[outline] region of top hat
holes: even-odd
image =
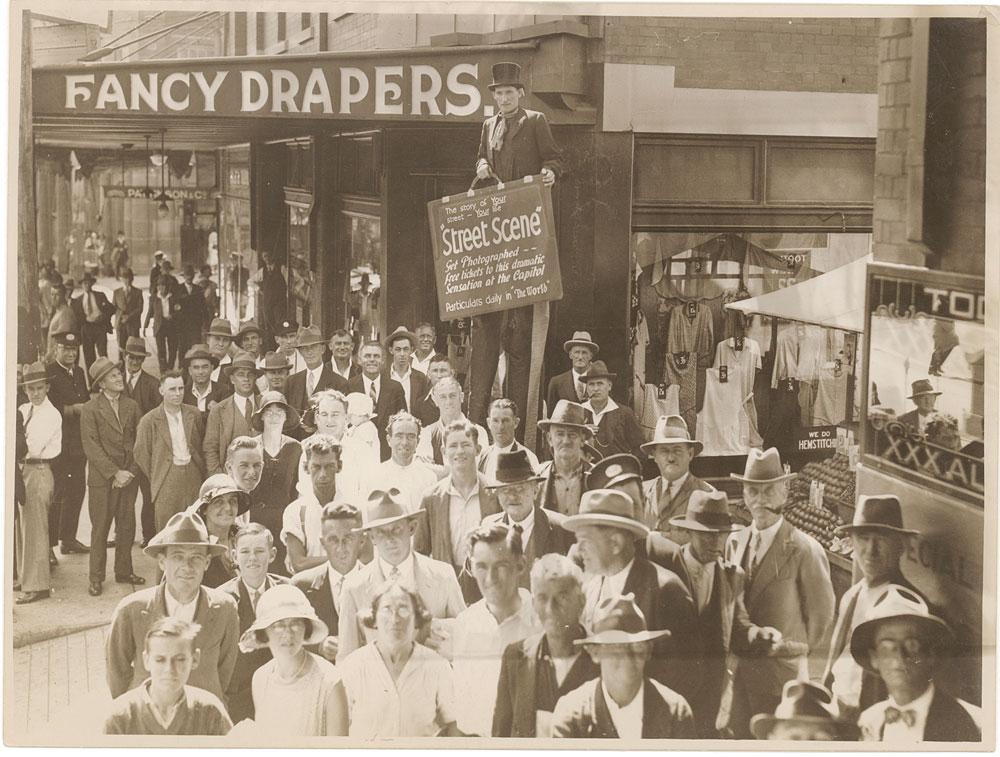
[[[261,336],[262,332],[254,319],[249,319],[241,324],[239,330],[234,339],[238,344],[242,339],[245,336],[251,333],[255,333]]]
[[[160,551],[170,546],[203,546],[207,548],[209,556],[224,554],[228,550],[224,545],[211,542],[204,521],[196,512],[182,511],[171,516],[162,530],[152,537],[143,551],[147,555],[155,557]]]
[[[193,278],[195,275],[195,271],[193,265],[187,264],[184,268],[183,272],[183,276],[187,277],[189,276]]]
[[[317,615],[308,599],[301,589],[289,583],[278,584],[267,590],[260,596],[255,609],[255,620],[242,635],[239,642],[240,649],[244,654],[267,645],[257,639],[257,631],[265,630],[275,622],[288,619],[301,619],[309,621],[310,630],[303,643],[305,645],[319,644],[329,636],[329,628]]]
[[[279,370],[290,370],[294,366],[283,353],[272,351],[266,353],[260,368],[265,372]]]
[[[212,363],[213,367],[218,365],[219,361],[211,352],[206,344],[195,344],[184,354],[183,361],[185,365],[194,359],[207,359]]]
[[[943,393],[936,390],[928,379],[922,379],[912,382],[911,387],[911,395],[907,398],[912,399],[918,396],[929,394],[937,396]]]
[[[53,336],[54,341],[61,346],[68,347],[74,347],[79,348],[81,345],[81,341],[78,335],[73,332],[62,332],[54,335]]]
[[[347,405],[347,415],[353,415],[364,416],[369,419],[375,418],[374,407],[370,396],[362,392],[352,392],[346,395]]]
[[[376,489],[371,492],[362,513],[363,522],[361,527],[352,530],[359,533],[381,526],[405,519],[415,518],[420,513],[409,513],[400,490],[394,487],[386,491]]]
[[[251,508],[251,498],[249,493],[239,489],[234,479],[226,473],[219,473],[208,477],[201,485],[198,499],[188,508],[188,512],[192,512],[204,519],[207,506],[214,498],[231,493],[237,494],[237,515],[241,515]]]
[[[583,639],[575,640],[574,645],[595,644],[627,644],[647,642],[670,634],[669,630],[649,631],[644,615],[636,603],[634,594],[630,593],[622,596],[607,597],[599,602],[594,610],[591,635]]]
[[[491,91],[498,87],[503,86],[523,87],[524,86],[520,81],[521,68],[519,64],[512,62],[499,62],[492,65],[492,76],[493,80],[488,86]]]
[[[256,362],[250,353],[243,351],[239,351],[233,357],[230,363],[226,364],[222,368],[223,373],[228,377],[232,371],[237,369],[246,368],[254,372],[257,377],[263,374],[263,370],[257,366]]]
[[[634,518],[634,504],[632,498],[620,491],[609,489],[596,489],[584,493],[581,499],[578,513],[565,518],[562,527],[574,532],[579,528],[589,526],[609,526],[631,531],[637,538],[647,536],[650,530],[646,525]]]
[[[495,474],[488,482],[488,488],[496,489],[511,485],[539,481],[544,477],[538,475],[532,466],[524,449],[519,449],[511,452],[503,452],[498,454]]]
[[[839,733],[849,728],[849,724],[838,719],[832,707],[832,694],[827,688],[807,680],[789,680],[784,684],[781,700],[773,715],[768,713],[762,713],[753,717],[750,724],[751,730],[756,739],[766,739],[776,723],[784,721],[825,726],[835,733]]]
[[[571,340],[564,342],[563,347],[565,352],[569,353],[573,346],[584,346],[590,348],[595,357],[598,353],[600,348],[598,344],[592,341],[590,333],[586,331],[575,331]]]
[[[89,371],[91,379],[91,388],[98,388],[101,381],[110,371],[118,368],[118,364],[105,357],[102,356],[97,358],[91,366]]]
[[[139,357],[148,357],[152,354],[147,349],[145,339],[137,336],[130,336],[127,340],[124,352],[129,355],[133,355]]]
[[[544,431],[553,426],[563,426],[577,428],[583,431],[589,436],[594,436],[594,425],[586,423],[587,411],[582,404],[561,399],[556,405],[549,419],[538,421],[536,426]]]
[[[48,381],[48,376],[44,362],[38,361],[24,368],[20,383],[23,385]]]
[[[303,326],[298,329],[296,343],[297,348],[319,344],[325,344],[320,328],[316,325]]]
[[[604,361],[598,360],[591,363],[587,373],[581,376],[579,380],[585,383],[597,379],[608,379],[613,380],[618,374],[609,372]]]
[[[840,534],[858,530],[884,530],[909,535],[917,535],[918,531],[904,528],[902,519],[900,502],[895,495],[860,495],[852,524],[840,526],[835,529],[835,533]]]
[[[611,488],[615,484],[633,479],[641,483],[641,464],[637,458],[627,452],[606,457],[595,464],[587,474],[587,488],[591,490]]]
[[[410,341],[411,347],[415,347],[417,343],[416,335],[404,326],[399,326],[383,340],[383,344],[387,352],[391,352],[391,346],[397,339],[405,338]]]
[[[695,455],[700,454],[703,448],[703,443],[692,439],[686,423],[681,415],[662,415],[657,421],[652,441],[641,444],[641,450],[649,450],[650,455],[657,445],[685,443],[691,445],[695,448]]]
[[[298,426],[300,421],[299,414],[285,399],[284,395],[280,391],[265,391],[260,398],[260,406],[253,415],[251,419],[251,426],[255,431],[263,431],[263,413],[268,407],[276,405],[280,406],[285,410],[286,416],[283,428],[284,433],[292,430]]]
[[[695,531],[721,533],[728,533],[741,530],[741,526],[733,523],[728,507],[728,498],[725,492],[716,490],[709,492],[695,490],[690,496],[686,512],[683,516],[677,516],[668,520],[670,525],[688,530]]]
[[[212,335],[233,339],[232,325],[229,320],[222,318],[214,318],[211,323],[209,330],[205,332],[205,336]]]
[[[299,327],[298,323],[294,320],[284,320],[275,327],[275,336],[281,336],[294,335],[297,331]]]
[[[875,634],[879,625],[887,620],[907,618],[916,620],[920,625],[924,634],[938,649],[949,645],[954,638],[949,626],[941,619],[931,614],[924,600],[909,588],[889,583],[869,607],[868,618],[853,629],[850,641],[851,654],[860,666],[875,673],[871,665],[869,651],[873,649]]]
[[[773,483],[796,477],[794,473],[784,473],[779,454],[777,449],[773,447],[763,452],[756,448],[751,448],[746,462],[744,474],[731,473],[730,476],[745,483],[760,484]]]

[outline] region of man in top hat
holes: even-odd
[[[82,280],[84,290],[82,295],[70,301],[80,328],[85,365],[88,371],[93,364],[96,356],[107,356],[108,333],[112,333],[111,317],[115,310],[103,292],[94,289],[95,279],[91,274],[85,273]]]
[[[571,340],[564,342],[563,349],[568,355],[571,362],[571,369],[555,376],[549,381],[546,404],[549,409],[554,409],[560,399],[583,404],[588,399],[586,382],[582,378],[589,372],[591,363],[599,352],[599,345],[592,341],[590,333],[586,331],[575,331]]]
[[[116,331],[119,348],[124,350],[128,337],[138,337],[140,333],[141,319],[144,306],[144,299],[141,290],[133,285],[134,277],[133,271],[129,268],[124,271],[123,275],[124,285],[114,290],[112,297],[112,301],[116,316]]]
[[[54,498],[49,513],[49,539],[51,548],[61,541],[61,554],[86,553],[89,549],[77,540],[80,513],[86,490],[86,457],[83,449],[80,430],[80,415],[84,405],[89,399],[86,377],[78,364],[81,339],[73,332],[55,332],[52,336],[55,345],[53,361],[48,364],[46,370],[49,382],[48,398],[62,417],[62,438],[61,451],[52,467],[55,484]]]
[[[497,106],[497,113],[484,121],[476,167],[477,179],[506,182],[541,173],[544,186],[552,186],[561,170],[560,153],[553,140],[545,116],[540,112],[523,109],[519,102],[525,95],[518,63],[502,62],[492,66],[493,82],[489,85]],[[533,312],[531,305],[473,317],[471,334],[470,393],[469,416],[476,423],[484,423],[501,350],[507,354],[507,395],[521,408],[527,408]],[[517,436],[523,439],[523,427],[518,429]]]
[[[637,542],[648,535],[649,529],[634,518],[634,504],[631,498],[617,490],[599,489],[586,492],[581,501],[579,512],[565,519],[564,527],[575,534],[588,580],[584,587],[587,600],[584,613],[584,625],[592,629],[596,607],[605,599],[625,593],[632,593],[652,630],[668,629],[672,638],[658,642],[649,670],[650,675],[685,696],[697,687],[693,660],[700,651],[695,608],[689,590],[675,573],[651,562],[637,552]]]
[[[213,404],[224,398],[228,393],[223,392],[221,386],[211,379],[213,369],[217,364],[217,360],[213,355],[206,344],[196,344],[185,354],[183,362],[188,374],[183,402],[188,405],[195,406],[200,412],[203,425],[207,420],[208,414]]]
[[[204,293],[201,287],[194,283],[195,270],[191,264],[184,266],[182,281],[174,290],[175,298],[179,308],[175,315],[175,324],[179,345],[178,350],[180,355],[184,355],[189,348],[200,341],[207,308]]]
[[[404,326],[400,326],[384,340],[384,345],[391,358],[388,374],[389,378],[397,382],[403,387],[407,411],[412,412],[414,402],[425,396],[430,389],[430,382],[426,375],[412,368],[411,360],[417,337]]]
[[[796,741],[836,741],[856,739],[856,728],[853,722],[846,719],[831,706],[832,698],[831,692],[823,686],[807,680],[792,680],[785,683],[780,703],[773,714],[765,713],[754,716],[750,727],[755,738],[763,740]]]
[[[808,658],[825,659],[834,617],[835,606],[828,561],[823,547],[812,537],[798,530],[783,518],[782,510],[788,498],[788,482],[795,474],[785,473],[777,449],[764,450],[750,449],[743,475],[733,473],[732,477],[742,482],[744,499],[753,519],[750,527],[730,535],[725,557],[746,571],[745,602],[751,621],[757,625],[773,627],[779,631],[784,642],[792,642],[788,656],[745,657],[741,660],[736,679],[738,704],[750,706],[750,714],[774,711],[779,702],[784,683],[795,678],[808,678]],[[803,654],[792,654],[797,647],[803,649]]]
[[[240,352],[235,355],[231,363],[224,367],[224,374],[229,380],[235,392],[219,402],[210,410],[206,425],[203,451],[207,475],[213,475],[223,472],[229,445],[234,438],[253,434],[251,420],[259,402],[259,397],[256,393],[256,379],[261,373],[250,353]]]
[[[533,470],[539,469],[539,461],[533,452],[516,440],[515,431],[520,422],[517,405],[511,399],[501,398],[491,403],[488,416],[488,426],[494,442],[486,447],[481,452],[477,467],[489,479],[495,476],[499,458],[501,454],[520,451],[524,452]]]
[[[853,548],[853,560],[861,572],[861,579],[847,590],[841,598],[823,681],[832,691],[842,714],[853,719],[863,710],[887,697],[884,686],[878,675],[858,665],[851,655],[849,643],[852,630],[865,621],[872,611],[874,600],[888,584],[903,586],[922,598],[921,594],[903,575],[900,563],[909,541],[919,532],[904,528],[900,502],[895,495],[861,495],[858,500],[852,524],[839,527],[834,533],[849,535]]]
[[[937,398],[942,392],[936,391],[929,379],[922,379],[913,382],[911,386],[912,390],[911,394],[908,398],[915,404],[916,408],[899,416],[898,420],[902,423],[913,433],[924,435],[927,422],[934,412]]]
[[[437,335],[435,326],[428,322],[420,322],[414,330],[416,341],[412,358],[412,367],[427,376],[431,359],[438,354],[435,349]]]
[[[644,521],[652,529],[661,533],[678,544],[683,544],[687,539],[687,531],[674,529],[670,525],[670,519],[683,516],[692,493],[696,491],[708,492],[714,490],[711,485],[690,473],[691,462],[703,449],[703,443],[692,439],[684,419],[680,415],[660,416],[655,427],[653,440],[642,445],[643,450],[653,459],[661,474],[643,485],[646,505]]]
[[[105,578],[107,538],[112,519],[116,522],[115,579],[118,583],[144,584],[145,580],[133,572],[131,549],[135,532],[134,506],[137,492],[136,474],[139,470],[133,453],[140,416],[137,403],[124,395],[124,380],[120,369],[107,358],[98,358],[90,368],[91,384],[97,393],[81,408],[80,427],[82,446],[88,462],[88,487],[89,511],[92,528],[88,590],[91,596],[101,595]]]
[[[18,579],[24,594],[16,600],[16,604],[26,604],[50,597],[49,534],[49,511],[52,504],[55,486],[52,467],[62,449],[62,419],[59,412],[48,398],[49,380],[45,365],[39,361],[25,368],[21,382],[28,400],[18,408],[23,425],[27,449],[21,470],[25,489],[23,506],[19,510],[19,527],[16,533]]]
[[[212,372],[211,377],[212,381],[222,385],[228,384],[222,374],[222,368],[232,360],[231,350],[233,346],[233,337],[232,326],[228,319],[216,318],[211,321],[211,326],[204,335],[206,345],[215,361],[215,367]]]
[[[857,663],[866,669],[879,675],[888,689],[888,698],[862,711],[858,721],[862,741],[880,741],[898,749],[925,742],[980,742],[982,738],[982,709],[952,696],[934,684],[934,675],[955,639],[948,625],[930,612],[919,596],[902,587],[887,585],[875,600],[869,618],[854,629],[850,641],[851,652]]]
[[[593,443],[602,457],[615,454],[630,453],[640,458],[643,454],[641,447],[646,440],[631,408],[618,405],[610,396],[614,378],[617,374],[609,372],[603,360],[593,361],[583,379],[587,385],[588,400],[582,405],[591,415],[591,421],[597,428]]]
[[[319,326],[312,325],[307,327],[300,327],[297,336],[297,348],[307,367],[297,373],[291,374],[285,383],[285,395],[290,405],[301,414],[309,407],[309,398],[319,391],[331,389],[347,394],[348,382],[333,372],[323,360],[325,345]]]
[[[590,635],[573,643],[584,647],[600,668],[600,677],[583,684],[559,700],[552,717],[552,736],[557,738],[690,739],[697,736],[691,708],[681,695],[646,673],[647,663],[654,655],[654,641],[670,635],[670,631],[650,629],[645,616],[632,594],[607,596],[595,609]]]
[[[466,608],[453,566],[412,551],[411,542],[420,513],[408,511],[407,504],[397,489],[372,491],[362,512],[363,524],[358,531],[369,536],[374,548],[374,559],[357,573],[348,577],[341,591],[337,661],[341,662],[353,651],[366,643],[358,611],[369,609],[375,592],[387,579],[403,582],[418,593],[432,617],[429,637],[420,642],[436,650],[450,635],[454,618]]]
[[[204,522],[196,513],[176,513],[143,551],[156,560],[164,579],[158,585],[129,594],[117,604],[106,639],[106,673],[111,696],[115,698],[139,685],[150,676],[144,665],[142,653],[145,636],[150,627],[163,617],[172,617],[198,624],[199,628],[194,645],[200,652],[199,664],[191,673],[188,684],[208,691],[223,701],[237,659],[239,634],[239,622],[236,602],[227,592],[202,586],[201,581],[212,557],[226,552],[226,546],[211,542]]]
[[[440,476],[447,472],[440,467],[446,465],[446,456],[444,448],[446,429],[455,422],[466,422],[471,423],[462,411],[464,393],[458,381],[451,377],[445,377],[435,383],[431,392],[431,398],[440,413],[438,419],[423,428],[417,450],[417,456],[427,464],[434,466]],[[489,440],[486,430],[478,424],[472,424],[476,431],[479,455],[487,447]]]
[[[580,501],[586,489],[586,476],[590,466],[585,457],[585,444],[594,436],[593,426],[587,423],[587,411],[581,404],[567,400],[560,400],[551,412],[549,419],[538,422],[538,426],[546,435],[548,446],[552,451],[553,459],[540,465],[538,472],[544,481],[539,491],[539,502],[542,507],[567,515],[572,515],[578,512]]]
[[[588,490],[601,489],[614,489],[625,493],[632,499],[634,507],[634,516],[636,520],[643,521],[645,512],[641,473],[642,465],[634,455],[622,453],[603,458],[593,465],[587,475],[586,481]]]
[[[278,324],[274,336],[277,346],[275,352],[285,358],[290,364],[289,374],[296,373],[306,368],[306,363],[296,347],[299,324],[293,319],[285,319]]]
[[[360,392],[371,397],[376,415],[374,422],[379,434],[381,448],[380,455],[382,462],[391,456],[386,434],[389,418],[396,413],[406,409],[406,399],[401,385],[389,379],[383,372],[385,357],[384,347],[378,340],[363,343],[359,351],[359,360],[362,371],[348,380],[345,393]]]
[[[158,391],[163,402],[140,419],[137,429],[134,450],[136,462],[147,480],[150,508],[155,518],[155,527],[146,532],[147,540],[164,527],[169,518],[188,507],[198,496],[200,486],[206,475],[202,451],[203,442],[202,419],[196,407],[183,404],[184,386],[182,374],[178,371],[168,371],[161,374]]]

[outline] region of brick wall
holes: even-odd
[[[609,17],[604,21],[604,54],[606,62],[676,66],[675,86],[690,88],[872,93],[876,91],[877,55],[877,19],[760,19]]]
[[[365,14],[349,14],[338,19],[334,18],[334,14],[330,14],[328,25],[328,43],[330,51],[361,50],[376,49],[376,14]]]

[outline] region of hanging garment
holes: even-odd
[[[842,422],[846,417],[846,405],[849,374],[842,370],[838,375],[833,366],[824,366],[821,370],[817,385],[816,395],[812,411],[812,425],[836,425]]]
[[[775,347],[775,361],[772,379],[772,388],[777,388],[780,381],[786,378],[793,378],[805,381],[816,381],[821,367],[826,362],[827,346],[825,331],[822,327],[796,323],[779,332]]]
[[[664,373],[664,378],[668,386],[673,385],[678,386],[678,409],[676,414],[681,415],[688,427],[690,433],[694,433],[697,417],[696,397],[697,393],[697,378],[698,370],[691,355],[686,367],[681,368],[677,364],[672,353],[668,353],[665,360]]]
[[[787,459],[787,455],[797,449],[797,440],[801,427],[801,409],[799,401],[799,387],[793,379],[791,388],[788,381],[782,382],[778,389],[772,392],[767,430],[764,434],[764,447],[777,447],[783,459]]]
[[[722,340],[717,346],[713,368],[717,369],[724,365],[730,369],[729,381],[733,382],[737,377],[734,373],[733,368],[739,368],[740,391],[743,397],[743,410],[747,417],[749,431],[747,441],[749,447],[759,447],[763,441],[758,430],[758,417],[754,394],[755,379],[757,371],[761,370],[762,364],[760,347],[754,339],[744,338],[743,350],[735,350],[735,338]]]
[[[640,426],[648,438],[652,438],[658,419],[664,415],[681,415],[679,407],[679,386],[675,384],[667,387],[665,397],[661,398],[658,395],[658,386],[653,384],[644,384],[641,394],[636,395],[641,398],[641,407],[636,407],[636,413]]]
[[[704,444],[702,456],[731,456],[747,454],[749,447],[749,430],[747,414],[743,410],[744,396],[741,389],[743,369],[738,366],[733,366],[728,381],[724,383],[720,381],[720,373],[718,369],[709,369],[705,372],[706,382],[706,392],[704,406],[697,416],[697,429],[695,438]]]
[[[705,384],[704,371],[711,366],[715,348],[713,320],[710,308],[703,302],[696,302],[693,318],[688,315],[690,303],[679,304],[671,310],[668,330],[667,353],[690,352],[690,362],[696,366],[695,391],[695,412],[701,408],[704,400]]]
[[[640,310],[637,314],[637,321],[635,337],[635,343],[633,349],[633,372],[635,376],[641,384],[646,384],[646,353],[650,340],[649,328],[647,320]]]

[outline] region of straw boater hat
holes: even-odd
[[[383,344],[387,351],[391,351],[392,344],[397,340],[404,338],[410,341],[411,347],[417,346],[417,336],[402,325],[397,328],[383,340]]]
[[[320,328],[314,324],[309,326],[304,326],[299,328],[297,333],[296,346],[298,348],[320,344],[325,344]]]
[[[48,381],[48,376],[44,362],[39,361],[24,367],[22,378],[20,382],[23,385]]]
[[[562,399],[556,405],[550,418],[537,422],[537,427],[544,431],[553,426],[561,426],[579,429],[589,436],[593,436],[595,432],[594,425],[586,423],[587,411],[581,404]]]
[[[742,526],[733,523],[728,507],[728,498],[725,492],[716,490],[711,492],[697,490],[691,493],[686,512],[683,516],[677,516],[669,519],[669,525],[692,531],[719,533],[728,533],[741,530]]]
[[[134,336],[130,336],[127,340],[124,352],[129,355],[140,357],[148,357],[152,354],[147,349],[145,340],[141,337]]]
[[[918,396],[929,394],[937,396],[942,394],[942,392],[935,390],[930,381],[926,379],[923,379],[912,382],[911,387],[911,395],[907,398],[912,399]]]
[[[233,339],[232,324],[227,319],[221,318],[214,318],[211,323],[209,330],[205,334],[206,337],[211,335]]]
[[[919,624],[925,637],[935,645],[937,650],[948,646],[955,640],[951,630],[943,620],[931,614],[924,600],[908,588],[891,584],[884,588],[869,609],[868,619],[860,624],[853,630],[850,641],[851,654],[859,665],[869,671],[875,672],[871,665],[869,653],[874,647],[874,638],[879,625],[888,620],[901,619],[915,619]]]
[[[610,488],[614,485],[632,479],[636,480],[641,486],[642,481],[641,470],[641,464],[637,458],[627,452],[606,457],[597,462],[587,474],[586,483],[589,490]]]
[[[367,503],[362,512],[362,526],[351,530],[358,533],[398,521],[417,517],[419,513],[411,513],[407,511],[406,504],[401,493],[397,488],[393,487],[387,491],[374,489],[369,496]]]
[[[495,474],[488,482],[487,486],[491,489],[497,489],[512,485],[543,480],[542,476],[537,475],[528,458],[524,449],[501,453],[497,457],[497,461]]]
[[[608,526],[630,531],[638,538],[647,536],[650,530],[647,526],[634,518],[634,504],[632,498],[620,491],[609,489],[598,489],[586,492],[582,495],[578,513],[564,518],[563,527],[574,532],[579,528],[589,526]]]
[[[234,339],[239,344],[244,337],[252,333],[256,333],[259,337],[262,333],[261,330],[254,319],[250,319],[242,323],[239,330]]]
[[[370,396],[361,392],[352,392],[346,395],[347,405],[347,411],[348,415],[364,416],[366,419],[370,420],[376,417],[373,404]]]
[[[492,74],[493,80],[488,86],[491,91],[501,86],[523,87],[524,86],[520,81],[521,68],[519,64],[512,62],[500,62],[492,64]]]
[[[648,630],[646,621],[642,612],[636,603],[634,593],[629,593],[622,596],[607,597],[599,602],[594,610],[591,635],[583,639],[575,640],[574,645],[598,644],[633,644],[651,641],[671,634],[667,629],[655,631]]]
[[[849,724],[837,718],[832,707],[832,693],[825,687],[806,680],[790,680],[784,684],[781,701],[773,714],[762,713],[753,717],[750,724],[751,730],[756,739],[766,739],[777,723],[786,722],[825,727],[835,734],[842,734],[851,729]]]
[[[641,449],[651,454],[658,445],[663,445],[683,443],[694,447],[696,455],[700,454],[704,446],[702,442],[691,439],[689,430],[685,421],[680,415],[661,415],[656,424],[652,441],[642,444]]]
[[[219,473],[208,477],[201,486],[198,499],[188,507],[187,512],[197,514],[200,518],[204,519],[207,507],[213,499],[234,492],[237,496],[237,516],[249,510],[251,506],[251,498],[248,492],[240,490],[230,475],[223,473]]]
[[[773,483],[796,477],[794,473],[785,473],[777,449],[772,447],[763,452],[755,448],[750,449],[745,467],[744,475],[731,472],[730,476],[745,483],[758,484]]]
[[[563,345],[564,350],[567,354],[574,346],[584,346],[590,348],[595,357],[599,351],[599,345],[592,340],[589,332],[585,331],[576,331],[573,335],[572,339],[566,341]]]
[[[283,353],[272,351],[266,352],[266,354],[260,367],[263,372],[281,370],[290,370],[294,366]]]
[[[251,418],[251,427],[257,431],[263,431],[263,413],[269,407],[278,405],[283,408],[286,414],[283,430],[286,433],[296,428],[300,422],[299,414],[285,399],[284,395],[280,392],[271,390],[263,393],[260,400],[260,405]]]
[[[219,361],[211,352],[207,344],[203,344],[199,343],[192,346],[184,356],[183,361],[185,365],[196,359],[206,359],[210,361],[213,367],[218,365]]]
[[[240,351],[235,354],[230,362],[222,367],[222,372],[228,377],[232,371],[244,368],[251,370],[258,377],[263,375],[263,369],[258,367],[255,360],[251,354],[245,351]]]
[[[833,533],[842,534],[862,530],[875,530],[886,531],[908,535],[917,535],[918,531],[904,528],[899,500],[895,495],[863,495],[859,497],[852,524],[840,526]]]
[[[604,361],[596,360],[591,363],[587,373],[579,379],[585,383],[593,380],[602,379],[614,380],[618,374],[609,372]]]
[[[220,555],[226,553],[227,549],[224,545],[211,542],[203,519],[196,512],[184,511],[175,514],[169,519],[163,529],[150,539],[149,544],[142,550],[145,554],[155,558],[161,551],[170,546],[203,546],[207,548],[209,556]]]
[[[91,379],[90,384],[92,388],[98,387],[102,379],[113,370],[119,367],[118,364],[103,356],[97,358],[91,366],[89,371]]]
[[[321,643],[329,634],[329,628],[317,615],[305,594],[297,587],[288,583],[275,585],[260,596],[255,611],[255,620],[240,637],[239,646],[241,651],[247,653],[267,645],[257,639],[257,632],[265,630],[277,621],[291,619],[302,619],[309,622],[310,630],[303,642],[304,646]]]

